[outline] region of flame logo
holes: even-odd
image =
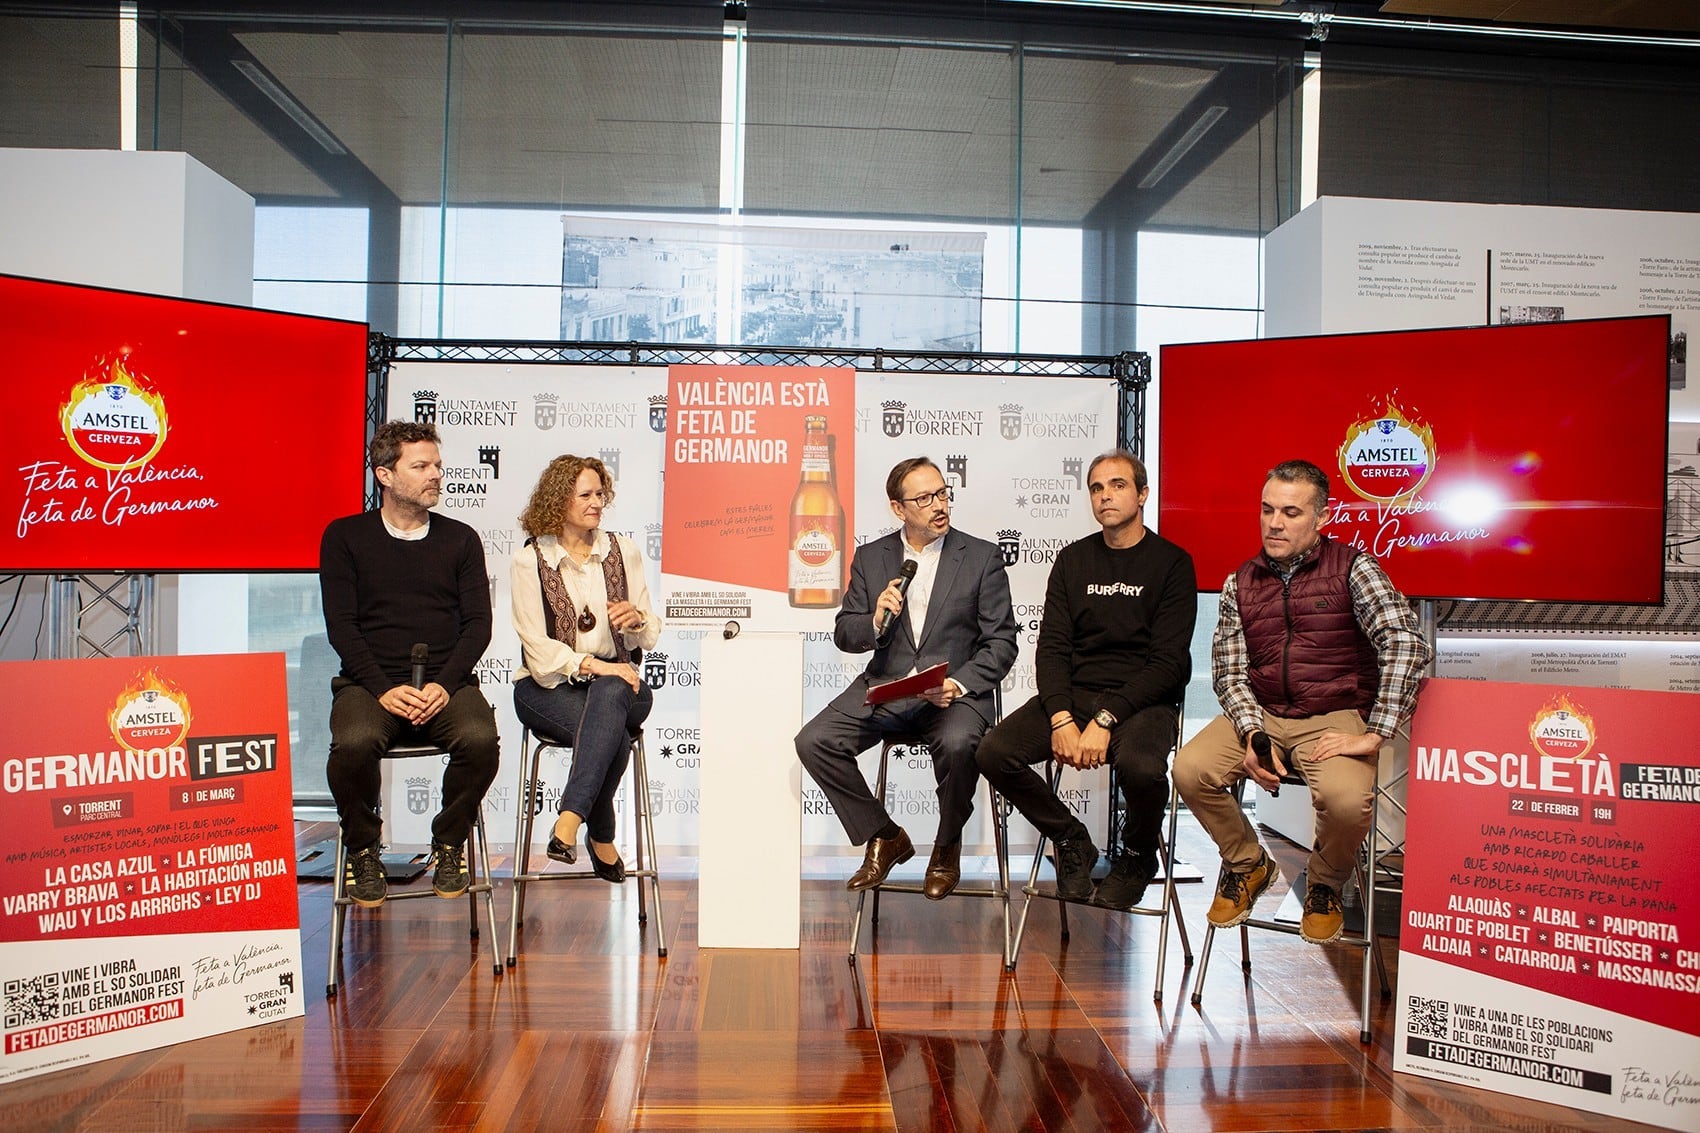
[[[109,729],[119,747],[132,750],[174,747],[182,744],[188,732],[192,716],[187,696],[179,686],[150,668],[141,672],[120,690],[108,718]]]
[[[1380,503],[1398,503],[1411,500],[1428,480],[1434,469],[1436,453],[1432,427],[1413,412],[1406,410],[1389,395],[1383,399],[1384,409],[1352,422],[1338,451],[1339,468],[1347,485],[1361,497]]]
[[[1594,747],[1597,736],[1593,718],[1565,695],[1561,694],[1549,700],[1535,713],[1529,728],[1530,741],[1540,753],[1555,758],[1579,760],[1587,755]]]
[[[150,387],[144,377],[129,367],[127,351],[114,358],[99,358],[72,389],[69,400],[60,407],[61,428],[70,446],[85,462],[111,471],[121,471],[146,465],[161,450],[168,432],[167,414],[163,398]]]

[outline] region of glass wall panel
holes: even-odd
[[[1700,80],[1694,67],[1578,58],[1548,58],[1330,45],[1323,52],[1319,192],[1328,195],[1675,211],[1700,210],[1700,151],[1686,141],[1700,112]]]
[[[453,337],[556,339],[564,334],[562,289],[567,216],[656,215],[711,218],[719,207],[722,33],[719,6],[658,10],[642,5],[619,6],[605,14],[613,23],[562,22],[515,24],[457,21],[451,38],[441,214],[425,223],[403,251],[407,277],[442,281],[440,301],[428,289],[407,306],[412,333]],[[631,337],[664,338],[658,318],[652,334]],[[424,228],[434,219],[440,226],[435,236]]]
[[[366,209],[317,206],[261,205],[255,208],[254,303],[256,307],[363,322],[366,317],[368,270],[368,215]]]
[[[111,14],[54,16],[0,13],[0,147],[120,149],[119,26]]]
[[[741,210],[745,227],[772,232],[775,242],[792,244],[794,259],[825,285],[809,285],[806,294],[828,297],[817,311],[804,299],[796,316],[813,339],[838,345],[958,350],[1012,349],[1018,313],[1014,302],[1015,110],[1019,65],[1011,42],[957,38],[907,26],[894,29],[831,7],[814,13],[817,24],[784,12],[752,11],[748,39]],[[770,293],[749,301],[781,307],[795,300]],[[765,320],[742,320],[754,332]]]

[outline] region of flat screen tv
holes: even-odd
[[[1193,554],[1201,587],[1215,588],[1259,547],[1259,501],[1266,472],[1282,460],[1302,457],[1324,468],[1331,480],[1330,536],[1376,554],[1394,582],[1410,597],[1653,604],[1662,600],[1669,319],[1668,315],[1536,324],[1335,335],[1165,346],[1161,349],[1159,530]]]
[[[367,328],[365,324],[11,276],[0,275],[0,356],[4,356],[7,460],[0,474],[0,503],[14,535],[0,555],[0,571],[65,573],[317,570],[319,538],[328,519],[362,509]]]

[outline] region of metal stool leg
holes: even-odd
[[[1018,958],[1034,896],[1047,839],[1041,834],[1035,845],[1033,860],[1027,881],[1023,888],[1025,898],[1012,943],[1010,966],[1013,968],[1015,962]]]
[[[1383,1000],[1391,998],[1391,988],[1387,978],[1374,918],[1376,824],[1372,816],[1371,826],[1355,863],[1353,876],[1363,905],[1364,924],[1358,938],[1344,937],[1341,942],[1360,949],[1362,965],[1360,993],[1360,1041],[1367,1044],[1373,1040],[1370,1024],[1372,980],[1379,975]],[[1248,930],[1255,927],[1295,935],[1300,931],[1297,926],[1251,917],[1239,925],[1243,978],[1250,981],[1252,966]],[[1194,1007],[1200,1006],[1216,929],[1215,925],[1208,925],[1202,947],[1199,969],[1191,1000]],[[1243,782],[1234,794],[1239,797]]]
[[[490,860],[488,839],[484,817],[482,802],[476,813],[474,830],[483,877],[482,893],[486,909],[492,967],[495,975],[500,976],[504,969],[499,952],[499,937],[494,902],[495,879]],[[479,886],[475,884],[469,889],[469,893],[479,892]],[[476,918],[476,901],[472,907]],[[472,881],[478,881],[475,874]]]
[[[520,804],[516,825],[513,884],[507,965],[516,966],[518,957],[518,935],[523,923],[526,890],[530,885],[545,881],[585,880],[596,877],[591,869],[557,873],[534,872],[531,865],[536,813],[542,807],[539,779],[542,752],[547,748],[571,750],[568,744],[526,730],[522,738]],[[631,782],[634,837],[634,863],[625,876],[634,880],[638,890],[638,924],[647,924],[651,904],[655,912],[658,957],[665,958],[667,954],[661,895],[659,861],[652,814],[649,804],[647,761],[641,730],[631,741],[633,757],[628,767]]]
[[[954,892],[957,897],[989,897],[999,902],[1002,927],[1002,959],[1006,970],[1013,970],[1015,941],[1012,937],[1008,856],[1008,805],[987,783],[987,795],[993,827],[994,849],[997,859],[997,879],[987,885],[958,886]],[[925,883],[889,880],[858,893],[847,959],[853,966],[856,962],[863,916],[870,892],[872,896],[871,922],[877,932],[880,901],[883,892],[921,895],[925,893]],[[883,740],[880,749],[880,762],[873,793],[887,803],[888,773],[892,749],[899,746],[919,745],[921,741],[914,736],[890,735]]]
[[[1191,966],[1193,957],[1184,918],[1181,914],[1179,899],[1175,889],[1175,862],[1173,849],[1178,829],[1178,793],[1171,774],[1171,783],[1168,819],[1165,833],[1160,837],[1158,851],[1165,875],[1158,955],[1153,996],[1154,1002],[1161,1003],[1163,998],[1163,984],[1167,958],[1169,927],[1171,920],[1178,926],[1185,964]]]
[[[857,956],[863,914],[869,891],[864,890],[858,893],[848,954],[849,962],[854,964]],[[880,744],[879,764],[873,793],[882,803],[886,801],[887,773],[891,740],[886,740]],[[872,921],[877,930],[878,916],[879,887],[875,886],[872,891],[874,898]]]
[[[537,776],[542,744],[533,745],[530,729],[523,729],[520,755],[521,785],[517,807],[514,848],[513,891],[510,909],[510,927],[506,965],[513,968],[517,963],[517,936],[523,915],[527,879],[530,872],[530,857],[536,810],[542,802]]]
[[[484,898],[493,970],[499,976],[503,970],[499,955],[499,942],[494,907],[494,876],[491,868],[481,800],[464,846],[470,936],[475,941],[480,935],[477,901],[480,895]],[[346,892],[347,852],[339,822],[333,880],[333,908],[328,969],[327,998],[336,995],[344,939],[346,910],[353,902]],[[396,744],[382,754],[381,759],[401,759],[443,755],[447,750],[434,744]],[[411,890],[388,895],[385,902],[436,897],[434,890]]]
[[[1015,964],[1011,927],[1008,836],[1008,822],[1009,804],[987,783],[987,789],[991,799],[994,830],[994,843],[998,872],[997,895],[1001,908],[1003,939],[1003,959],[1006,972],[1014,972]]]
[[[641,734],[634,740],[634,757],[633,764],[637,780],[634,784],[634,820],[637,847],[635,851],[638,866],[639,924],[645,923],[643,880],[647,877],[651,887],[656,928],[658,957],[664,958],[668,955],[660,881],[659,858],[655,839],[653,817],[649,804],[646,748]]]
[[[333,903],[327,972],[326,998],[336,995],[343,939],[344,925],[347,906],[350,902],[345,890],[346,870],[346,848],[339,822],[335,843],[335,860],[333,876]]]
[[[634,859],[638,906],[638,922],[640,926],[647,924],[648,916],[646,891],[642,880],[646,872],[646,861],[654,859],[645,832],[648,810],[647,772],[642,767],[634,768],[635,780],[632,786],[632,799],[634,842]],[[640,741],[635,740],[630,744],[633,761],[641,761]]]

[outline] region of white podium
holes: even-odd
[[[796,949],[800,946],[801,769],[793,740],[802,723],[802,637],[797,633],[744,633],[732,639],[709,637],[702,642],[700,720],[703,758],[699,780],[699,947]]]

